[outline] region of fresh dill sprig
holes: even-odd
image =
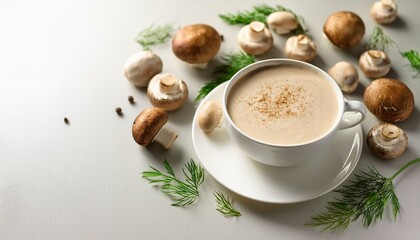
[[[396,43],[388,36],[386,35],[380,27],[376,26],[375,26],[372,33],[369,38],[366,44],[365,45],[365,50],[376,50],[385,51],[390,47],[396,47]]]
[[[218,207],[215,209],[224,215],[228,217],[236,217],[241,216],[241,213],[235,209],[234,209],[232,201],[229,197],[224,196],[220,191],[217,191],[212,194],[215,196]]]
[[[407,50],[409,51],[401,52],[402,57],[407,59],[411,68],[415,73],[414,77],[420,77],[420,55],[418,51],[412,50]]]
[[[409,162],[402,167],[393,175],[389,179],[383,176],[371,165],[367,171],[363,171],[361,175],[355,175],[355,180],[350,181],[349,185],[345,185],[340,189],[334,191],[341,194],[341,197],[337,198],[333,201],[327,203],[326,212],[317,215],[312,218],[312,222],[306,225],[312,227],[320,227],[324,230],[332,229],[345,230],[351,222],[355,221],[361,217],[363,226],[368,227],[377,221],[382,219],[385,208],[390,204],[392,208],[393,217],[395,221],[400,210],[400,204],[394,190],[393,180],[404,170],[414,164],[420,162],[420,157]]]
[[[185,165],[187,169],[188,173],[183,169],[182,170],[186,178],[185,181],[182,181],[176,177],[174,172],[168,161],[165,159],[163,163],[166,170],[167,174],[163,173],[157,169],[153,167],[149,166],[153,171],[146,171],[142,172],[142,177],[148,179],[151,184],[157,183],[161,183],[162,192],[169,195],[173,198],[174,202],[171,206],[184,206],[192,204],[196,199],[199,195],[198,187],[203,183],[205,170],[201,165],[195,163],[192,159]]]
[[[197,102],[202,99],[215,88],[219,85],[229,80],[240,70],[250,64],[255,62],[255,58],[251,55],[241,51],[238,52],[227,54],[221,57],[223,62],[220,66],[216,67],[213,73],[213,80],[201,88],[198,95],[194,101]]]
[[[150,50],[151,47],[157,45],[166,43],[171,37],[171,34],[175,29],[174,25],[169,23],[164,25],[154,26],[153,24],[148,27],[140,32],[136,37],[135,40],[137,42],[142,46],[144,50]]]
[[[246,25],[254,21],[258,21],[266,23],[266,19],[272,12],[286,11],[290,13],[295,16],[296,20],[298,21],[298,25],[297,29],[292,32],[294,35],[303,34],[307,32],[308,30],[305,23],[303,18],[292,11],[280,5],[272,6],[265,4],[261,4],[253,6],[253,10],[249,11],[239,11],[234,14],[229,13],[227,14],[219,14],[219,17],[225,22],[230,25]]]

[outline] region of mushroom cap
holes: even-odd
[[[378,157],[385,159],[392,159],[400,156],[406,149],[408,145],[408,138],[405,132],[401,129],[395,125],[390,123],[380,123],[373,127],[369,132],[367,138],[367,144],[370,150]]]
[[[351,63],[345,61],[341,61],[332,66],[328,71],[329,75],[334,79],[339,86],[342,91],[349,94],[354,92],[357,88],[359,81],[359,76],[357,70]]]
[[[172,49],[174,54],[181,60],[191,64],[199,64],[206,63],[214,57],[218,52],[221,45],[221,39],[220,35],[214,28],[209,25],[205,24],[194,24],[185,26],[178,31],[175,35],[172,40]]]
[[[238,33],[237,37],[239,44],[243,51],[249,54],[254,55],[260,55],[265,53],[270,50],[273,45],[273,38],[270,30],[266,28],[264,23],[255,21],[249,24],[242,27]]]
[[[276,33],[281,35],[290,33],[292,31],[298,28],[298,22],[296,18],[292,13],[285,11],[277,11],[279,12],[274,12],[270,14],[267,18],[267,24],[269,28],[270,29]]]
[[[309,62],[313,60],[316,57],[317,53],[317,49],[314,41],[309,38],[308,36],[301,34],[297,36],[292,36],[287,39],[285,46],[285,51],[288,58]]]
[[[354,46],[358,44],[362,40],[365,33],[365,26],[361,18],[356,14],[352,12],[348,11],[340,11],[334,13],[328,17],[323,27],[323,31],[326,36],[332,44],[340,48],[349,48]]]
[[[221,105],[219,102],[210,100],[203,104],[197,117],[198,122],[198,126],[205,132],[208,133],[212,131],[217,127],[220,127],[223,121],[222,120],[222,110]]]
[[[161,73],[154,76],[150,81],[147,90],[147,94],[150,101],[153,106],[161,108],[167,111],[173,111],[178,109],[182,107],[188,98],[188,88],[185,82],[173,74],[169,73]]]
[[[380,78],[371,82],[371,84],[365,89],[364,96],[364,101],[366,106],[370,112],[382,121],[387,122],[397,122],[406,120],[412,113],[414,108],[414,98],[413,94],[409,88],[402,82],[398,80],[389,78]]]
[[[391,61],[387,54],[385,52],[377,50],[370,50],[363,52],[359,59],[359,65],[366,77],[371,78],[377,78],[385,76],[390,70],[391,66]],[[373,55],[376,59],[371,59]],[[374,62],[378,62],[379,63],[374,63]]]
[[[372,17],[377,23],[382,24],[389,24],[393,22],[394,22],[398,15],[398,9],[397,5],[394,1],[390,1],[388,0],[386,1],[378,1],[372,4],[370,11]]]
[[[132,126],[132,134],[134,139],[139,145],[144,146],[148,146],[154,139],[157,134],[163,126],[167,123],[168,119],[168,115],[166,111],[160,108],[153,107],[149,108],[143,110],[135,119]]]
[[[134,85],[140,87],[147,87],[148,84],[151,78],[162,71],[163,65],[161,58],[156,54],[151,51],[143,50],[132,55],[128,58],[124,65],[123,71],[126,78]]]

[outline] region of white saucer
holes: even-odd
[[[357,164],[362,151],[362,143],[363,137],[361,125],[345,130],[340,130],[336,137],[333,149],[325,149],[324,156],[300,165],[289,167],[275,167],[262,164],[249,158],[234,145],[224,127],[216,129],[209,134],[205,134],[198,126],[196,118],[203,103],[210,100],[216,100],[222,103],[222,97],[226,82],[212,91],[202,102],[198,108],[192,124],[192,134],[193,144],[200,161],[207,171],[219,182],[227,188],[245,197],[263,202],[276,203],[292,203],[306,201],[320,196],[332,190],[342,183],[351,173]]]

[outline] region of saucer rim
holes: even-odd
[[[206,102],[214,98],[214,95],[222,93],[227,84],[227,82],[221,84],[211,91],[200,103],[197,108],[193,118],[192,131],[192,140],[194,149],[199,160],[209,174],[220,184],[231,191],[235,193],[248,199],[254,200],[260,202],[276,204],[289,204],[303,202],[311,200],[317,198],[330,192],[336,188],[340,185],[349,177],[356,167],[360,159],[363,148],[363,131],[360,123],[352,128],[354,132],[352,135],[354,139],[352,143],[354,145],[356,140],[358,142],[357,149],[353,151],[353,147],[349,150],[347,158],[343,159],[343,164],[337,173],[326,185],[329,186],[322,190],[317,193],[303,197],[293,201],[275,200],[271,200],[250,196],[249,194],[245,194],[237,190],[232,186],[228,186],[222,182],[225,182],[214,175],[215,174],[208,170],[208,166],[204,162],[197,149],[196,132],[200,130],[196,121],[197,115],[202,105]],[[351,168],[347,170],[343,177],[337,179],[344,169],[350,165]],[[355,156],[350,160],[350,155],[355,151]],[[292,169],[297,167],[298,165],[293,166],[289,166],[286,168]],[[278,166],[271,166],[274,167],[280,167]],[[258,162],[260,164],[264,164],[259,162]]]

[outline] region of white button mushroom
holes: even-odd
[[[373,127],[369,132],[367,138],[367,144],[369,148],[377,157],[385,159],[393,159],[399,157],[406,149],[408,145],[408,138],[405,132],[400,128],[393,124],[389,123],[380,123]]]
[[[329,75],[334,79],[339,86],[342,91],[349,94],[354,92],[357,88],[359,81],[359,76],[357,70],[351,63],[343,61],[341,61],[332,66],[328,71]]]
[[[360,57],[359,61],[359,65],[366,77],[371,78],[377,78],[385,76],[390,70],[391,66],[391,62],[389,58],[385,52],[378,50],[368,50],[363,53]]]
[[[242,50],[249,54],[254,55],[260,55],[270,50],[273,45],[273,38],[271,32],[266,28],[264,23],[258,21],[254,21],[247,25],[242,27],[238,33],[237,39]]]
[[[223,123],[222,112],[221,104],[219,102],[210,100],[203,104],[197,117],[198,125],[203,131],[207,133],[211,132],[217,127],[221,127],[222,123]]]
[[[144,110],[137,116],[133,123],[132,130],[132,134],[135,141],[140,145],[146,147],[150,145],[154,141],[160,143],[165,149],[169,149],[172,145],[178,135],[175,132],[163,126],[168,122],[168,115],[166,111],[160,108],[152,107]]]
[[[151,78],[162,71],[163,64],[161,58],[156,54],[150,51],[144,50],[134,54],[128,58],[125,64],[123,69],[125,77],[134,85],[140,87],[147,87],[148,84]]]
[[[287,55],[288,58],[309,62],[313,60],[316,57],[317,53],[317,49],[314,41],[307,36],[302,34],[299,34],[301,35],[289,37],[285,45],[285,51]]]
[[[156,75],[151,79],[147,89],[147,94],[152,105],[163,109],[167,111],[173,111],[178,109],[182,107],[186,101],[188,97],[188,89],[186,83],[182,80],[176,76],[170,73],[162,73]]]
[[[208,25],[204,24],[193,24],[184,27],[179,30],[175,35],[172,40],[172,49],[174,54],[180,59],[185,62],[189,63],[192,67],[201,68],[203,69],[207,67],[208,62],[217,54],[221,45],[221,37],[219,33],[212,27]]]
[[[397,17],[398,13],[398,10],[397,5],[394,0],[382,0],[375,2],[371,7],[371,15],[373,19],[377,22],[381,24],[388,24],[394,22]]]
[[[283,35],[288,34],[297,29],[298,26],[298,22],[296,18],[292,13],[285,11],[280,11],[278,12],[274,12],[270,14],[267,18],[267,24],[269,28],[270,29],[276,33],[280,35]]]

